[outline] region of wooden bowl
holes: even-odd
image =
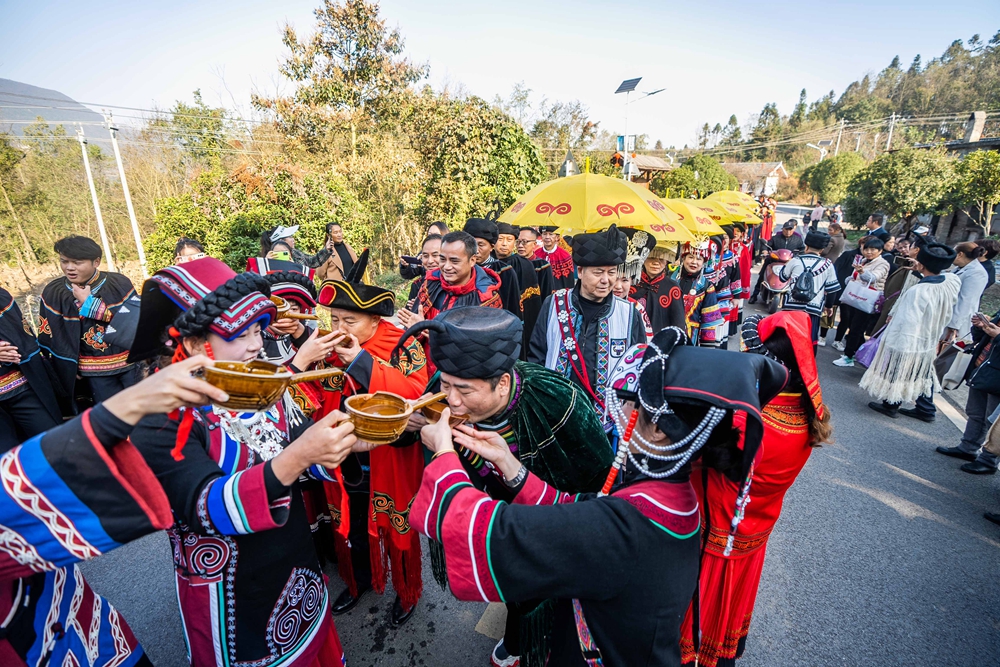
[[[275,320],[284,318],[301,320],[309,320],[313,321],[319,319],[315,314],[297,313],[290,312],[290,306],[287,300],[281,297],[271,295],[270,299],[276,308],[276,313]]]
[[[229,400],[217,405],[233,411],[265,411],[275,404],[292,384],[326,378],[343,373],[342,369],[333,368],[294,374],[290,373],[281,366],[260,360],[248,362],[218,361],[202,370],[203,379],[226,392],[229,396]]]
[[[348,413],[354,425],[354,435],[360,440],[378,445],[390,444],[402,436],[412,411],[409,403],[401,397],[387,392],[379,392],[375,394],[357,394],[346,399],[345,404]]]
[[[441,401],[423,407],[422,412],[424,416],[430,423],[434,423],[438,422],[444,409],[448,407],[447,402]],[[452,414],[449,419],[449,423],[452,428],[467,422],[469,416]]]

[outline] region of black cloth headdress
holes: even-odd
[[[572,247],[573,247],[572,259],[577,266],[619,266],[626,263],[628,239],[614,224],[605,231],[596,233],[578,234],[573,237]]]
[[[820,230],[808,232],[804,241],[805,245],[811,248],[820,249],[824,249],[830,242],[830,236],[827,232]]]
[[[293,300],[303,309],[311,312],[316,306],[317,290],[313,281],[306,275],[298,271],[283,270],[266,274],[264,278],[271,284],[271,294],[287,300]]]
[[[326,280],[320,287],[317,302],[324,306],[386,317],[393,316],[395,305],[395,296],[392,291],[377,286],[365,284],[363,280],[369,257],[369,251],[366,247],[345,280]]]
[[[520,229],[519,227],[512,225],[508,223],[501,222],[497,223],[497,227],[498,235],[508,235],[516,237],[519,235]]]
[[[507,310],[477,306],[466,306],[445,311],[432,320],[425,320],[412,326],[404,332],[393,353],[395,359],[400,353],[409,354],[404,347],[406,341],[423,331],[429,331],[429,355],[434,364],[444,373],[466,379],[489,379],[510,372],[520,355],[522,342],[522,322]]]
[[[948,269],[953,263],[957,253],[954,249],[946,245],[935,242],[926,242],[920,246],[916,260],[929,271],[936,273],[940,273]]]
[[[546,232],[556,232],[559,226],[551,225],[541,225],[537,227],[539,233]]]
[[[485,240],[492,245],[496,244],[498,237],[498,226],[491,220],[480,218],[469,218],[466,223],[463,230],[475,238]]]

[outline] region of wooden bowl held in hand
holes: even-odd
[[[431,423],[436,423],[440,420],[442,413],[445,408],[449,407],[447,401],[439,401],[423,407],[421,411],[426,419]],[[452,414],[449,420],[449,425],[453,428],[468,421],[468,416]]]
[[[378,445],[389,444],[399,439],[404,432],[410,416],[413,412],[429,403],[440,401],[446,396],[442,393],[417,401],[408,401],[397,395],[389,392],[377,392],[373,394],[358,394],[350,397],[344,402],[347,412],[354,425],[354,434],[359,440]]]
[[[290,311],[290,306],[287,300],[281,297],[271,295],[270,299],[275,305],[277,311],[275,319],[282,319],[313,320],[318,320],[318,316],[314,314],[300,313],[294,313]]]
[[[291,385],[335,376],[343,373],[342,369],[332,368],[293,374],[278,365],[258,360],[249,362],[217,361],[211,366],[206,366],[202,371],[203,378],[212,385],[225,391],[229,396],[229,400],[217,405],[233,411],[264,411],[274,405]]]

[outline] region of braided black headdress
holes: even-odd
[[[741,326],[742,347],[746,352],[763,355],[779,363],[782,363],[764,344],[759,335],[758,326],[765,316],[759,315],[754,315],[747,318]]]
[[[303,274],[295,271],[279,271],[277,272],[268,274],[264,277],[272,287],[282,283],[293,283],[299,285],[309,292],[310,296],[315,300],[317,295],[316,287],[313,281]]]
[[[434,364],[444,373],[467,379],[487,379],[497,377],[510,371],[520,356],[522,341],[522,322],[513,314],[505,310],[475,306],[467,306],[449,310],[439,315],[435,319],[421,321],[405,331],[393,352],[393,360],[398,360],[401,353],[409,358],[409,352],[404,346],[409,339],[423,331],[429,331],[429,355]]]
[[[270,284],[264,277],[254,273],[243,273],[236,276],[203,297],[174,321],[174,326],[182,337],[200,336],[208,332],[213,322],[240,300],[256,292],[262,293],[266,298],[271,294]]]

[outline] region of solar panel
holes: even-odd
[[[642,77],[631,79],[623,81],[615,92],[615,94],[634,91]]]

